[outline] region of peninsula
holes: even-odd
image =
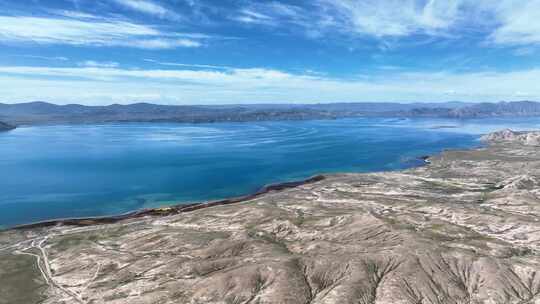
[[[506,130],[483,137],[487,145],[477,150],[447,151],[431,158],[426,166],[403,171],[362,174],[335,174],[286,187],[268,188],[262,193],[240,200],[234,204],[220,204],[173,214],[166,208],[140,216],[109,222],[67,221],[0,231],[0,303],[138,303],[336,303],[540,303],[540,132],[515,132]]]
[[[14,129],[15,129],[15,127],[6,123],[0,121],[0,132],[4,131],[8,131]]]

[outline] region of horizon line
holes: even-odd
[[[471,104],[490,104],[513,103],[525,102],[536,103],[540,103],[540,101],[534,100],[505,100],[485,102],[485,101],[480,102],[476,101],[441,101],[437,102],[423,101],[410,102],[400,101],[387,101],[381,102],[369,101],[347,102],[340,101],[332,102],[325,102],[307,103],[303,102],[299,103],[292,102],[274,103],[233,103],[211,104],[170,104],[146,102],[121,103],[117,103],[98,105],[89,105],[77,103],[69,103],[61,104],[48,101],[44,101],[36,100],[37,101],[20,102],[8,103],[4,102],[0,102],[0,105],[18,105],[41,104],[45,104],[57,106],[73,106],[96,107],[123,106],[140,105],[145,104],[145,105],[168,106],[176,106],[180,107],[185,106],[199,106],[203,107],[222,106],[273,106],[296,105],[300,106],[321,105],[346,104],[398,104],[402,105],[413,104],[427,104],[431,105],[438,104],[448,104],[452,103]]]

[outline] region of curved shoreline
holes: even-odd
[[[55,226],[87,226],[111,224],[126,220],[145,217],[145,216],[162,217],[185,213],[207,208],[244,202],[257,198],[272,191],[277,191],[294,188],[304,185],[321,181],[327,178],[324,174],[318,174],[306,179],[294,181],[271,184],[264,186],[259,190],[253,193],[224,199],[197,203],[180,204],[169,206],[139,209],[116,215],[112,215],[88,217],[52,219],[25,224],[16,225],[11,227],[0,228],[0,232],[4,231],[29,229],[50,227]],[[430,159],[434,155],[422,155],[415,158],[423,163],[414,167],[422,167],[431,163]]]
[[[113,224],[82,227],[56,226],[27,230],[16,230],[1,234],[2,270],[8,274],[2,284],[8,303],[16,303],[25,294],[49,303],[58,303],[70,296],[89,302],[106,302],[112,299],[124,304],[129,304],[133,294],[143,302],[159,300],[165,303],[218,303],[228,298],[232,301],[305,304],[310,302],[349,303],[361,301],[391,303],[401,299],[430,303],[492,302],[521,303],[540,300],[540,283],[537,276],[540,263],[540,199],[537,194],[540,184],[540,131],[531,134],[503,131],[482,138],[488,147],[479,149],[448,150],[432,157],[431,165],[418,169],[372,173],[327,175],[306,180],[320,182],[283,191],[274,191],[244,203],[162,217],[150,216]],[[297,186],[294,182],[265,187],[260,192]],[[20,283],[21,274],[29,282],[36,282],[30,289]]]
[[[49,227],[58,225],[67,226],[86,226],[110,224],[126,220],[150,216],[156,217],[167,216],[190,212],[211,207],[233,204],[248,201],[259,197],[272,191],[278,191],[297,187],[302,185],[309,184],[321,181],[327,178],[323,175],[317,175],[304,180],[287,182],[272,184],[263,187],[259,190],[251,194],[214,201],[200,203],[182,204],[164,207],[137,210],[118,215],[97,217],[73,218],[60,219],[43,221],[27,224],[18,225],[4,229],[0,229],[0,231],[18,230]]]

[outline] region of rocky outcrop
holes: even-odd
[[[511,143],[517,143],[530,146],[540,146],[540,132],[518,132],[508,129],[492,133],[482,137],[482,140],[489,142],[495,142],[500,143],[504,142]]]
[[[175,215],[134,218],[111,224],[81,227],[65,225],[13,230],[0,233],[0,294],[6,303],[289,303],[411,303],[540,303],[540,148],[526,144],[521,137],[507,134],[489,136],[495,141],[485,148],[468,151],[450,151],[431,157],[429,166],[398,172],[335,175],[293,188],[280,188],[237,204],[216,206]]]

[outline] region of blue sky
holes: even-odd
[[[315,0],[311,1],[193,0],[0,0],[0,102],[10,103],[40,100],[58,103],[102,104],[144,102],[171,104],[291,103],[387,101],[402,102],[540,100],[540,0]]]

